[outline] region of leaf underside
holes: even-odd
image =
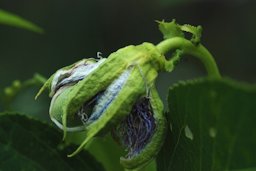
[[[88,152],[84,151],[72,158],[69,158],[66,156],[76,148],[70,147],[65,147],[61,146],[60,142],[61,138],[61,134],[57,130],[50,126],[46,124],[39,121],[33,119],[29,119],[28,117],[15,114],[11,114],[1,113],[0,118],[0,170],[10,171],[17,170],[22,170],[51,171],[61,170],[65,171],[76,170],[99,171],[104,170],[101,165],[101,164],[96,161]]]
[[[256,170],[256,150],[255,146],[256,142],[256,87],[238,83],[228,79],[215,80],[205,79],[200,80],[180,83],[172,87],[169,92],[168,102],[169,108],[168,117],[171,123],[169,132],[164,146],[159,155],[157,160],[158,170],[170,171],[173,170],[200,171],[215,171],[228,170],[247,171]]]

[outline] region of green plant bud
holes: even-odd
[[[82,60],[59,70],[48,79],[36,96],[36,98],[46,89],[48,89],[52,98],[49,111],[51,119],[59,128],[63,130],[63,138],[65,138],[67,131],[83,131],[84,140],[80,145],[69,157],[73,156],[83,149],[86,144],[94,137],[106,132],[111,131],[113,136],[128,152],[126,155],[120,158],[120,162],[125,168],[130,169],[138,168],[146,164],[154,158],[161,148],[164,141],[167,122],[163,114],[163,105],[155,88],[155,81],[159,71],[166,71],[171,72],[183,54],[189,54],[198,58],[202,61],[211,77],[220,78],[219,72],[215,62],[210,53],[200,44],[201,32],[202,30],[200,26],[196,27],[188,25],[179,25],[174,21],[169,23],[163,22],[159,22],[159,27],[164,36],[165,40],[155,46],[150,43],[146,43],[136,46],[128,46],[120,49],[112,54],[107,58],[102,58],[98,60],[90,58]],[[163,55],[171,50],[176,50],[168,61]],[[192,33],[192,40],[186,40],[184,32]]]
[[[107,58],[103,58],[99,60],[87,59],[83,60],[72,65],[59,70],[52,76],[49,79],[42,88],[39,93],[40,94],[44,89],[49,88],[52,99],[50,109],[50,114],[51,118],[56,125],[64,131],[64,138],[67,131],[79,131],[83,130],[85,133],[85,139],[75,152],[68,156],[72,156],[83,149],[84,145],[94,137],[103,132],[109,131],[116,126],[130,114],[136,102],[142,97],[148,97],[150,94],[150,111],[153,115],[154,123],[154,130],[152,130],[152,136],[146,141],[146,145],[135,154],[129,155],[131,157],[125,158],[121,158],[121,162],[126,168],[135,167],[148,161],[154,157],[160,147],[162,141],[160,137],[163,137],[163,129],[164,121],[158,119],[158,113],[162,113],[162,108],[159,100],[154,100],[155,89],[154,88],[155,80],[159,71],[165,69],[165,58],[152,43],[146,43],[136,46],[128,46],[113,53]],[[152,87],[154,91],[151,91]]]

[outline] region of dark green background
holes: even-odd
[[[45,29],[45,34],[39,34],[16,28],[0,25],[0,92],[5,87],[10,85],[14,79],[26,80],[31,77],[37,72],[48,77],[58,69],[63,66],[68,65],[82,58],[91,57],[95,57],[98,51],[102,52],[105,58],[112,52],[127,45],[134,44],[139,44],[145,41],[151,42],[155,44],[162,40],[162,36],[158,30],[157,25],[153,20],[158,20],[165,19],[170,22],[175,17],[180,24],[188,23],[194,25],[202,25],[204,30],[203,32],[202,43],[211,51],[215,58],[222,74],[237,80],[256,83],[256,56],[255,52],[256,38],[256,0],[221,0],[217,1],[211,0],[131,0],[124,1],[118,0],[0,0],[0,8],[12,12],[37,24]],[[169,74],[162,73],[158,79],[157,84],[163,99],[166,96],[168,87],[173,83],[182,80],[205,75],[205,70],[197,59],[186,57],[181,62],[173,73]],[[22,91],[21,96],[17,97],[11,107],[13,110],[38,116],[48,119],[49,98],[40,97],[39,101],[34,101],[33,98],[38,88],[37,88]],[[114,159],[118,160],[118,156]]]
[[[34,72],[39,72],[47,77],[59,68],[70,64],[84,57],[95,57],[98,50],[106,57],[112,52],[127,45],[134,44],[139,44],[145,41],[157,43],[163,39],[154,20],[158,20],[165,19],[170,21],[175,17],[180,24],[186,23],[203,26],[203,43],[213,54],[220,68],[222,74],[238,80],[250,82],[256,82],[256,56],[255,52],[256,38],[256,1],[252,0],[232,0],[228,1],[186,0],[131,0],[127,1],[113,0],[32,0],[2,0],[0,3],[0,8],[7,10],[23,17],[37,24],[45,29],[45,34],[41,35],[28,31],[1,25],[0,28],[0,88],[7,86],[15,79],[19,79],[24,80],[32,76]],[[177,70],[169,75],[169,82],[163,78],[165,74],[161,75],[158,82],[158,86],[164,92],[170,84],[178,80],[190,78],[205,74],[204,69],[199,62],[195,59],[188,57],[183,59]]]

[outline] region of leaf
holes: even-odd
[[[121,156],[125,156],[125,149],[124,149],[116,142],[113,139],[109,134],[108,134],[103,137],[96,137],[86,146],[84,148],[94,156],[96,160],[101,161],[101,163],[104,167],[106,171],[112,171],[116,170],[119,171],[123,171],[125,170],[121,164],[120,163],[120,158]],[[77,133],[72,132],[67,135],[66,142],[69,143],[81,144],[81,142],[83,142],[85,136],[83,132],[75,132]],[[155,171],[156,169],[156,164],[154,160],[153,160],[147,165],[135,171]]]
[[[214,171],[225,170],[237,170],[242,171],[251,170],[255,170],[256,166],[256,136],[255,132],[256,128],[256,87],[251,85],[242,84],[228,79],[221,79],[217,80],[209,79],[202,79],[200,80],[180,83],[170,88],[168,100],[169,108],[170,131],[168,133],[167,139],[161,151],[157,160],[158,164],[158,170],[170,171],[173,170],[199,171],[204,170]]]
[[[65,170],[69,171],[72,170],[85,170],[98,171],[103,170],[101,164],[95,161],[95,160],[88,152],[84,151],[72,158],[68,158],[67,155],[75,149],[73,148],[67,148],[60,144],[61,137],[60,133],[50,126],[44,123],[34,120],[22,115],[6,113],[2,113],[0,117],[0,170],[12,171],[13,170],[36,170],[40,171],[42,170],[46,171]]]
[[[0,9],[0,24],[2,24],[16,27],[32,31],[38,33],[43,33],[44,31],[43,29],[29,21],[18,16],[9,12],[5,11]]]
[[[101,161],[101,163],[104,167],[106,171],[111,171],[115,170],[122,171],[124,170],[120,163],[120,158],[124,153],[124,152],[117,143],[113,141],[112,137],[110,135],[106,135],[103,137],[96,137],[91,140],[85,147],[85,149],[89,152],[99,161]],[[84,138],[87,135],[83,132],[73,132],[67,134],[67,138],[64,140],[68,143],[71,143],[79,145],[83,142]]]

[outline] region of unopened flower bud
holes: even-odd
[[[163,117],[162,104],[158,96],[153,95],[157,93],[154,88],[155,80],[159,71],[164,69],[165,65],[165,59],[153,44],[146,43],[136,46],[128,46],[113,53],[107,58],[102,58],[98,60],[92,59],[85,59],[65,68],[58,70],[46,83],[39,93],[41,93],[45,88],[49,88],[52,99],[50,109],[50,115],[55,124],[64,131],[64,138],[67,131],[85,131],[85,139],[76,151],[68,156],[73,156],[82,149],[87,142],[100,133],[109,131],[123,122],[125,118],[136,117],[141,119],[139,125],[145,128],[135,128],[134,130],[139,131],[140,137],[131,137],[124,135],[120,131],[119,138],[129,139],[137,144],[127,143],[125,139],[122,143],[130,149],[130,151],[127,158],[121,158],[121,163],[127,168],[133,168],[145,163],[154,157],[160,148],[163,136],[165,125],[165,121]],[[134,123],[127,125],[122,128],[116,129],[116,134],[119,130],[123,130],[137,124],[134,119]],[[141,110],[137,108],[141,105],[146,108]],[[145,114],[140,113],[145,111]]]

